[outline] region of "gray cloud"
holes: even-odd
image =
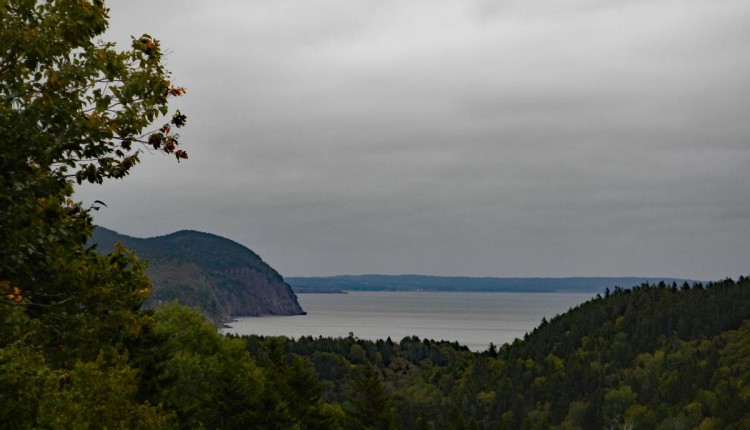
[[[750,6],[742,1],[621,2],[609,1],[313,1],[138,1],[111,3],[111,37],[124,42],[129,34],[152,33],[171,49],[168,65],[190,94],[176,104],[189,115],[189,126],[182,134],[192,158],[180,165],[162,156],[148,157],[126,181],[80,189],[80,199],[103,199],[111,206],[97,214],[98,223],[135,235],[155,235],[186,227],[226,235],[254,249],[286,276],[352,273],[410,273],[513,276],[637,275],[713,278],[746,274],[750,239],[749,143],[750,77]]]

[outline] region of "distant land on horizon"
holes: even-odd
[[[322,293],[326,291],[404,291],[485,292],[514,292],[537,293],[561,292],[604,293],[607,288],[612,289],[618,287],[626,289],[646,283],[656,284],[662,281],[668,285],[675,283],[680,286],[687,282],[691,285],[699,281],[679,278],[639,277],[513,277],[479,277],[412,275],[369,275],[348,275],[317,277],[285,277],[285,281],[296,291],[313,292],[318,289]]]

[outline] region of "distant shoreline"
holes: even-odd
[[[348,294],[348,292],[340,289],[313,288],[293,288],[294,294]]]
[[[670,286],[674,284],[681,286],[686,283],[692,285],[699,281],[678,278],[638,277],[576,277],[554,278],[511,278],[489,277],[458,277],[415,275],[343,275],[326,277],[289,277],[284,280],[292,286],[296,293],[305,294],[315,293],[338,294],[348,291],[403,291],[452,292],[507,292],[530,293],[560,293],[564,292],[603,293],[608,289],[612,290],[618,288],[627,289],[644,284],[656,285],[662,282]]]

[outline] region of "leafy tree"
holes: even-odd
[[[168,426],[172,415],[139,400],[131,382],[137,373],[129,353],[152,324],[150,316],[137,312],[150,288],[141,263],[122,248],[105,257],[85,247],[92,230],[91,209],[71,200],[74,183],[97,182],[126,176],[146,149],[172,154],[179,160],[187,157],[174,130],[184,125],[187,118],[177,111],[163,126],[147,130],[154,121],[168,112],[168,98],[184,94],[184,89],[174,86],[162,64],[160,43],[147,34],[132,40],[131,47],[120,52],[115,45],[96,40],[107,29],[108,11],[102,0],[0,0],[0,245],[0,320],[3,324],[0,340],[0,404],[0,417],[5,428],[64,427],[157,428]],[[107,390],[122,385],[118,394]],[[75,408],[92,406],[87,412]]]
[[[603,412],[604,414],[605,421],[611,423],[619,423],[623,421],[623,415],[628,407],[635,403],[637,396],[630,386],[625,385],[618,388],[607,390],[604,396],[605,403]]]
[[[0,304],[0,354],[0,420],[7,429],[22,429],[31,428],[35,420],[37,408],[45,388],[50,372],[45,363],[44,357],[41,351],[28,348],[24,341],[33,332],[36,325],[23,311],[20,307],[10,307]]]
[[[177,413],[180,428],[251,428],[258,420],[262,410],[260,398],[263,382],[261,371],[248,354],[246,343],[240,339],[225,339],[218,335],[215,328],[197,311],[171,303],[156,310],[154,315],[156,322],[153,332],[155,347],[148,353],[154,363],[144,381],[149,397]]]
[[[163,126],[150,132],[145,129],[161,115],[167,113],[168,97],[183,95],[184,89],[172,85],[169,74],[162,65],[160,42],[147,35],[133,39],[130,50],[118,51],[114,44],[95,40],[107,29],[108,11],[101,0],[63,0],[51,1],[5,0],[0,3],[0,154],[0,244],[0,281],[9,282],[37,304],[50,304],[61,300],[56,291],[48,289],[38,273],[50,263],[50,249],[58,245],[81,247],[90,231],[88,210],[70,200],[73,182],[101,183],[106,178],[123,178],[139,160],[139,156],[145,148],[173,154],[179,159],[188,157],[183,150],[177,148],[179,137],[173,130],[185,124],[186,117],[178,112]]]
[[[38,420],[40,427],[56,429],[100,429],[107,428],[152,429],[171,428],[174,424],[174,415],[146,403],[135,406],[133,400],[138,386],[137,371],[129,366],[123,356],[113,352],[101,354],[96,361],[88,362],[78,361],[71,371],[57,371],[54,375],[58,381],[65,381],[58,390],[49,390],[41,401]]]

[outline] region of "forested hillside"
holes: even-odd
[[[180,231],[167,235],[149,238],[138,238],[120,234],[97,225],[88,243],[100,252],[108,253],[113,251],[117,243],[135,251],[140,259],[148,263],[146,270],[152,284],[152,292],[144,306],[153,307],[175,300],[184,305],[198,309],[217,325],[240,316],[281,315],[297,315],[304,314],[291,288],[277,271],[267,264],[255,253],[241,244],[220,236],[196,231]]]
[[[701,285],[643,285],[630,289],[618,289],[543,323],[523,340],[475,354],[458,345],[415,338],[370,342],[354,338],[286,340],[287,360],[305,360],[321,379],[323,400],[339,405],[363,425],[355,428],[514,429],[598,429],[607,428],[652,429],[698,428],[703,429],[750,428],[750,279],[744,278]],[[253,357],[263,358],[265,347],[278,341],[251,337],[248,344]]]

